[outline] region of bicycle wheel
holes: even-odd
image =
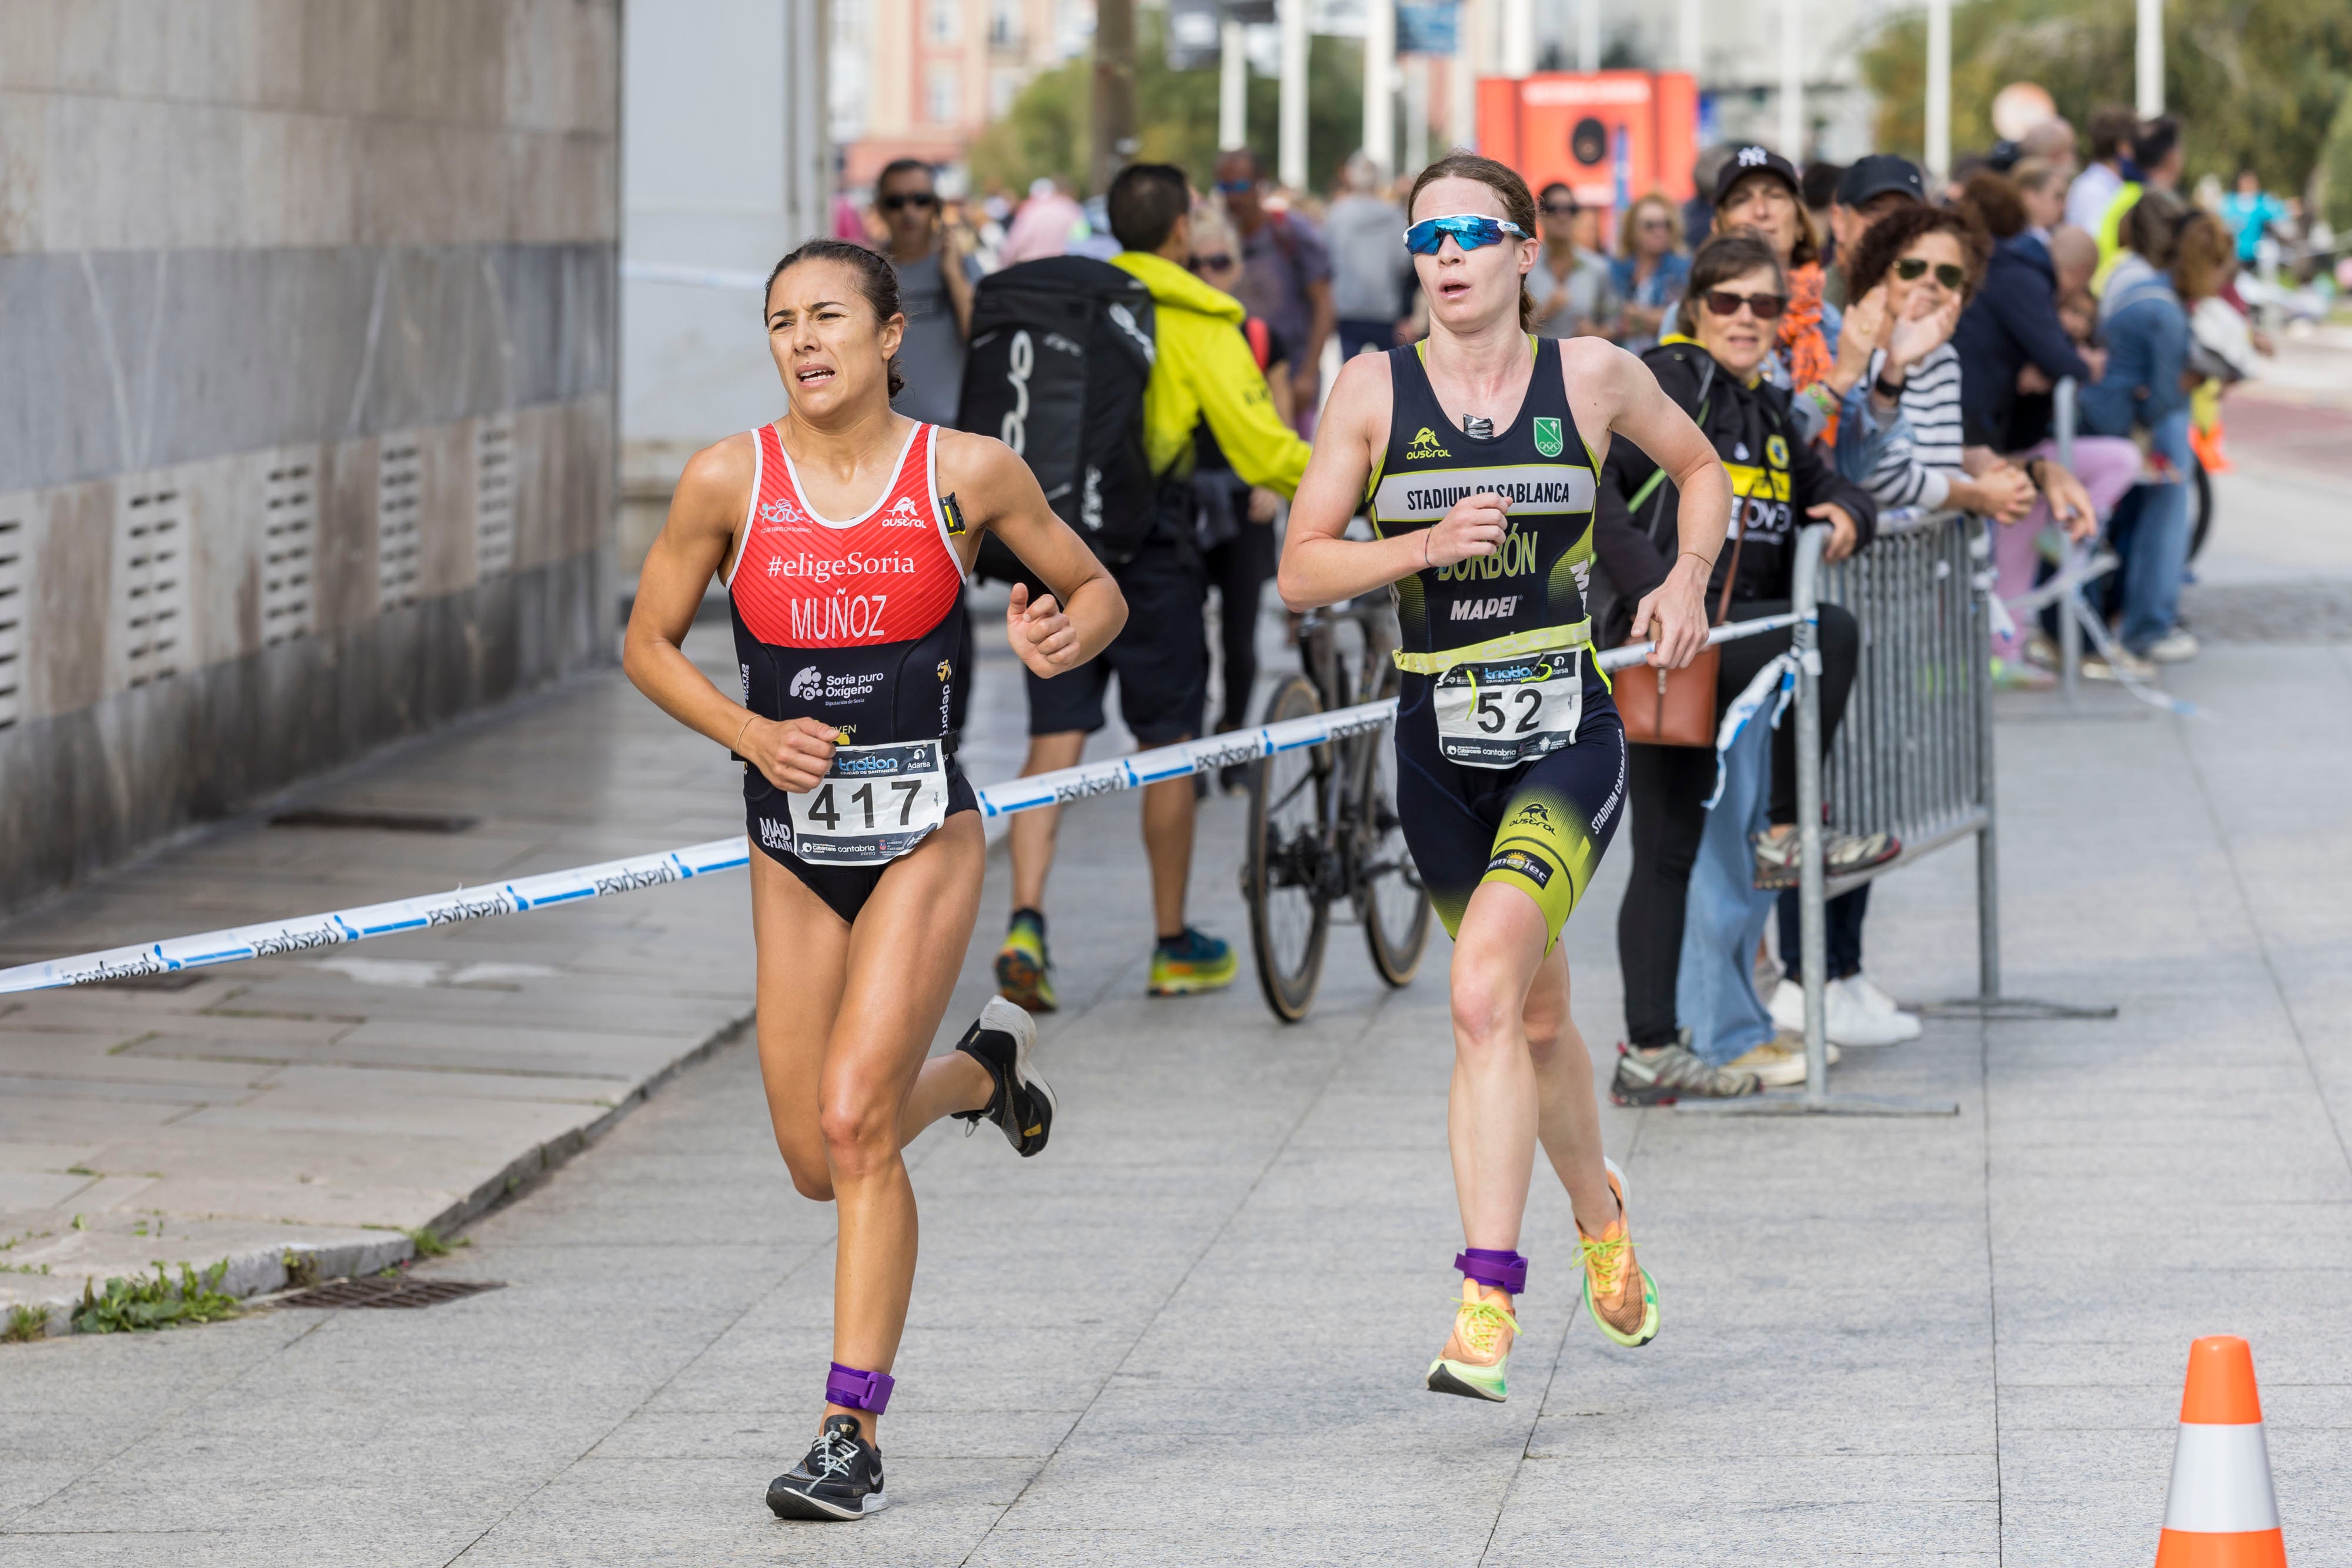
[[[2190,466],[2190,522],[2191,537],[2188,559],[2193,562],[2205,548],[2213,520],[2214,509],[2210,477],[2201,462],[2192,455]]]
[[[1357,902],[1373,967],[1386,984],[1402,988],[1413,978],[1427,944],[1432,908],[1405,842],[1396,805],[1395,754],[1391,726],[1356,739],[1368,752],[1358,770],[1359,784],[1354,805]]]
[[[1242,876],[1244,896],[1249,906],[1254,952],[1261,988],[1271,1009],[1286,1022],[1304,1018],[1319,982],[1329,921],[1328,869],[1332,859],[1326,781],[1332,763],[1328,744],[1280,753],[1250,764],[1250,806]],[[1321,710],[1317,690],[1304,675],[1292,675],[1269,696],[1261,723],[1268,724],[1311,716]]]

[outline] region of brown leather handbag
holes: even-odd
[[[1673,670],[1640,664],[1619,672],[1613,679],[1612,695],[1629,743],[1713,748],[1717,737],[1717,699],[1721,653],[1719,645],[1706,645],[1698,652],[1687,666]],[[1727,616],[1745,530],[1735,542],[1732,558],[1711,623],[1719,624]]]

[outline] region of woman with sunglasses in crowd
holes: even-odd
[[[1675,331],[1643,358],[1668,398],[1692,415],[1732,476],[1738,528],[1724,558],[1711,564],[1705,601],[1712,619],[1742,622],[1790,610],[1797,529],[1811,518],[1832,526],[1825,558],[1840,560],[1870,542],[1877,514],[1869,494],[1840,476],[1797,433],[1789,393],[1762,377],[1789,301],[1785,273],[1768,241],[1738,233],[1716,236],[1696,256]],[[1637,745],[1631,747],[1633,863],[1617,928],[1629,1039],[1612,1082],[1612,1098],[1629,1105],[1737,1095],[1802,1081],[1802,1052],[1769,1041],[1730,1061],[1702,1060],[1685,1041],[1675,1007],[1688,889],[1717,775],[1713,747]],[[1649,454],[1622,445],[1610,453],[1601,476],[1594,543],[1622,605],[1649,593],[1684,565],[1664,520],[1690,500]],[[1756,885],[1781,886],[1794,880],[1795,725],[1786,723],[1774,735],[1769,828],[1756,844]],[[1841,605],[1822,604],[1820,623],[1822,744],[1825,751],[1835,733],[1854,677],[1859,643],[1855,621]],[[1722,643],[1716,703],[1717,719],[1769,661],[1791,646],[1787,629]],[[1888,834],[1833,837],[1824,847],[1824,867],[1833,874],[1882,862],[1896,851]],[[1610,643],[1643,635],[1642,612],[1619,611],[1601,634]]]
[[[1623,217],[1612,271],[1616,292],[1623,301],[1618,342],[1631,352],[1643,353],[1654,345],[1681,295],[1689,271],[1689,258],[1683,254],[1680,216],[1675,203],[1654,190],[1635,202]]]
[[[1525,281],[1539,253],[1535,202],[1517,174],[1490,159],[1456,152],[1423,169],[1411,191],[1405,240],[1431,311],[1424,342],[1349,361],[1338,377],[1291,517],[1279,580],[1286,605],[1300,612],[1389,587],[1397,603],[1403,678],[1395,732],[1399,813],[1415,865],[1454,945],[1449,979],[1455,1050],[1447,1125],[1464,1239],[1450,1334],[1425,1376],[1430,1390],[1501,1401],[1528,1260],[1517,1249],[1538,1145],[1568,1191],[1577,1226],[1584,1302],[1603,1334],[1624,1347],[1647,1343],[1658,1329],[1656,1290],[1633,1256],[1622,1173],[1604,1158],[1591,1062],[1570,1013],[1570,976],[1559,938],[1623,813],[1625,739],[1605,681],[1595,669],[1585,600],[1596,470],[1612,447],[1638,443],[1680,486],[1673,564],[1652,582],[1633,621],[1657,640],[1654,664],[1686,665],[1705,637],[1700,590],[1716,563],[1733,497],[1724,469],[1699,433],[1637,360],[1599,339],[1538,339]],[[1345,538],[1351,517],[1369,509],[1375,538]]]
[[[1196,537],[1210,585],[1219,591],[1222,705],[1213,732],[1229,731],[1244,726],[1257,671],[1255,639],[1263,587],[1275,574],[1274,523],[1282,499],[1276,492],[1240,479],[1205,419],[1193,429],[1194,467],[1192,482]],[[1188,269],[1213,288],[1234,295],[1242,275],[1239,237],[1223,213],[1204,204],[1192,209]],[[1240,328],[1283,424],[1292,423],[1293,387],[1289,370],[1290,350],[1263,318],[1246,315]],[[1220,785],[1229,790],[1240,787],[1246,767],[1231,765],[1220,770]]]

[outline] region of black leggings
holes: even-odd
[[[1705,802],[1714,790],[1717,759],[1712,748],[1633,745],[1630,749],[1629,783],[1633,863],[1617,925],[1629,1043],[1641,1049],[1672,1043],[1678,1035],[1675,998],[1688,883],[1706,822]],[[1851,693],[1858,659],[1858,629],[1851,614],[1839,605],[1821,607],[1822,746],[1825,755]],[[1791,629],[1722,643],[1717,705],[1717,718],[1769,660],[1790,648]],[[1795,821],[1795,726],[1793,713],[1783,720],[1772,741],[1772,784],[1769,820],[1775,824]],[[1789,601],[1734,602],[1727,619],[1739,621],[1788,612]]]
[[[1276,572],[1272,525],[1249,522],[1244,515],[1238,536],[1203,552],[1208,581],[1217,588],[1221,600],[1220,622],[1223,692],[1221,715],[1212,728],[1214,733],[1243,727],[1250,722],[1248,708],[1257,672],[1256,639],[1262,589]],[[1235,497],[1236,509],[1246,508],[1246,495]]]

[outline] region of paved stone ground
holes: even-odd
[[[2008,982],[2014,994],[2121,1005],[2116,1021],[1932,1022],[1916,1046],[1848,1055],[1838,1087],[1956,1099],[1952,1120],[1786,1123],[1605,1111],[1666,1316],[1663,1337],[1637,1354],[1607,1345],[1574,1306],[1566,1205],[1540,1180],[1523,1247],[1536,1265],[1508,1406],[1433,1397],[1416,1381],[1444,1329],[1455,1228],[1444,1148],[1444,941],[1411,989],[1382,992],[1344,928],[1313,1019],[1281,1029],[1250,993],[1148,1002],[1132,805],[1097,802],[1068,818],[1055,926],[1068,1010],[1051,1021],[1043,1054],[1066,1103],[1053,1149],[1024,1166],[992,1137],[932,1133],[911,1153],[925,1215],[923,1262],[887,1442],[896,1508],[856,1528],[779,1525],[758,1494],[807,1441],[829,1320],[830,1213],[793,1197],[768,1140],[749,1051],[724,1046],[425,1273],[508,1281],[507,1289],[422,1312],[274,1311],[201,1330],[53,1341],[0,1351],[0,1563],[1555,1563],[1566,1561],[2144,1563],[2153,1554],[2188,1340],[2230,1331],[2253,1341],[2290,1549],[2298,1563],[2352,1562],[2352,1337],[2343,1306],[2352,1277],[2352,902],[2342,782],[2352,769],[2352,649],[2230,644],[2170,674],[2213,717],[2183,722],[2095,689],[2071,715],[2047,696],[2005,701],[2000,731]],[[1874,902],[1869,966],[1898,995],[1936,998],[1974,986],[1972,872],[1958,852],[1887,878]],[[1569,931],[1578,1019],[1602,1055],[1620,1030],[1612,931],[1622,852]],[[1238,936],[1234,803],[1209,810],[1196,888],[1205,925]],[[740,886],[715,885],[683,932],[740,971]],[[940,1044],[984,994],[983,938]],[[549,944],[593,909],[538,917]]]
[[[1382,993],[1344,930],[1314,1018],[1283,1030],[1247,990],[1176,1004],[1143,999],[1130,810],[1114,802],[1072,817],[1056,940],[1072,1002],[1044,1047],[1066,1109],[1049,1154],[1025,1166],[992,1138],[931,1134],[914,1151],[926,1248],[887,1442],[896,1509],[850,1531],[773,1523],[758,1493],[805,1441],[828,1320],[830,1215],[793,1197],[768,1143],[748,1051],[727,1047],[427,1272],[507,1280],[508,1289],[420,1313],[274,1312],[202,1330],[18,1346],[0,1359],[0,1563],[1129,1562],[1581,1562],[1602,1542],[1652,1562],[1978,1559],[2034,1563],[2143,1563],[2158,1524],[2186,1342],[2225,1330],[2254,1341],[2289,1537],[2299,1563],[2352,1561],[2352,1340],[2344,1317],[2352,1183],[2340,1121],[2352,1083],[2347,840],[2337,822],[2352,737],[2307,716],[2352,704],[2346,652],[2229,647],[2184,672],[2179,687],[2230,716],[2191,724],[2110,705],[2061,724],[2021,711],[2002,727],[2010,974],[2019,994],[2120,1002],[2116,1022],[1934,1023],[1917,1047],[1850,1056],[1840,1086],[1958,1099],[1953,1121],[1760,1123],[1611,1110],[1606,1119],[1665,1309],[1665,1333],[1640,1354],[1608,1347],[1572,1305],[1565,1205],[1540,1184],[1525,1247],[1537,1264],[1511,1404],[1488,1407],[1421,1393],[1415,1379],[1442,1333],[1454,1226],[1444,1154],[1444,947],[1410,990]],[[1937,857],[1882,884],[1871,965],[1900,994],[1949,995],[1973,980],[1966,854]],[[1617,1033],[1608,881],[1570,930],[1579,1018],[1602,1047]],[[1200,880],[1209,924],[1239,930],[1230,880],[1236,808],[1217,803]],[[954,1019],[982,995],[984,954],[974,954]]]

